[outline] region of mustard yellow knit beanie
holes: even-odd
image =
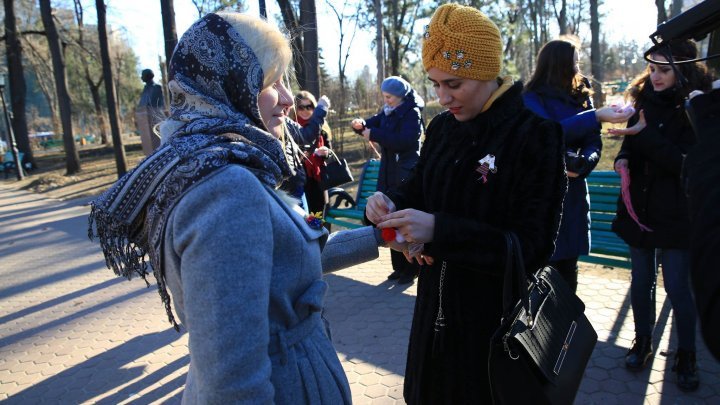
[[[502,68],[503,47],[499,29],[486,15],[474,8],[453,3],[441,5],[434,13],[425,31],[422,52],[423,65],[426,71],[434,67],[440,70],[453,75],[476,80],[492,80],[498,77]]]

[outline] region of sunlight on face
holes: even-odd
[[[286,87],[281,79],[276,82],[271,86],[262,90],[258,96],[258,106],[261,118],[269,133],[279,139],[282,135],[284,130],[284,122],[286,113],[293,103],[293,98],[290,90]]]
[[[479,115],[483,107],[498,85],[496,80],[483,81],[468,79],[452,75],[436,68],[432,68],[427,72],[429,79],[432,83],[438,98],[439,103],[449,110],[455,117],[459,121],[468,121]]]
[[[305,120],[309,120],[312,116],[315,108],[311,100],[305,99],[300,99],[295,106],[297,116]]]

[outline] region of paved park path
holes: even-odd
[[[0,401],[12,404],[93,403],[114,404],[179,403],[188,366],[187,334],[178,334],[169,326],[154,285],[148,287],[140,280],[127,281],[116,277],[106,268],[99,247],[88,240],[86,232],[88,207],[85,200],[59,201],[0,185]],[[720,404],[720,364],[712,359],[702,344],[698,355],[702,387],[693,394],[683,394],[675,387],[671,356],[666,356],[676,342],[669,302],[661,288],[658,292],[658,325],[655,338],[659,343],[653,363],[645,372],[631,373],[623,368],[624,353],[634,337],[628,292],[629,282],[628,271],[584,264],[581,269],[579,295],[585,301],[589,318],[598,331],[599,341],[585,375],[576,404]],[[335,344],[348,376],[355,404],[402,404],[402,388],[407,340],[416,290],[414,286],[401,289],[385,280],[390,268],[389,253],[383,250],[378,260],[328,275],[327,315],[332,324]]]

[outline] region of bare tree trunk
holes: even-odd
[[[382,0],[374,0],[376,23],[376,51],[377,73],[376,82],[377,80],[377,96],[378,102],[381,106],[383,102],[382,95],[380,91],[381,85],[385,77],[384,50],[384,36],[382,4]]]
[[[79,55],[83,64],[85,79],[90,91],[95,111],[95,115],[102,144],[105,145],[109,144],[107,124],[102,107],[99,89],[102,82],[102,76],[96,84],[91,76],[89,68],[89,63],[84,52],[85,51],[84,32],[84,10],[80,0],[74,0],[76,18],[78,27],[78,43],[81,48]]]
[[[319,70],[319,58],[318,43],[317,22],[316,5],[315,0],[300,0],[300,22],[303,29],[303,59],[305,75],[305,89],[318,97],[320,96]]]
[[[397,40],[397,36],[395,35],[391,38],[391,33],[389,29],[384,29],[384,35],[386,43],[387,54],[390,65],[390,75],[399,75],[399,53]],[[391,1],[388,12],[389,16],[385,14],[385,19],[390,19],[390,26],[393,30],[397,30],[398,28],[396,24],[398,17],[398,1]]]
[[[556,5],[557,0],[553,0],[553,6],[558,23],[559,31],[559,35],[564,35],[568,34],[567,8],[567,0],[561,0],[561,7],[558,12]]]
[[[420,3],[412,0],[404,0],[400,2],[396,1],[390,2],[384,16],[385,23],[384,26],[384,35],[386,43],[387,55],[390,65],[390,74],[395,75],[400,75],[403,61],[413,38],[413,33],[415,22],[419,13]]]
[[[126,173],[127,169],[127,163],[119,127],[117,107],[115,100],[115,93],[114,84],[112,76],[111,63],[108,46],[106,26],[106,9],[104,0],[96,0],[98,35],[101,54],[101,59],[106,92],[107,106],[115,154],[118,177],[120,177]]]
[[[303,41],[303,37],[300,35],[301,29],[299,20],[291,3],[289,0],[277,0],[286,29],[292,34],[292,39],[291,43],[293,55],[293,61],[296,77],[298,84],[301,89],[306,89],[307,85],[306,80],[307,75],[305,71],[305,66],[302,59],[304,46]]]
[[[352,34],[346,48],[344,50],[345,42],[345,7],[349,5],[349,1],[345,0],[343,7],[343,13],[338,12],[337,8],[333,5],[331,0],[326,0],[326,4],[331,8],[337,19],[339,31],[338,58],[338,75],[340,87],[340,99],[338,104],[339,120],[343,119],[347,110],[347,96],[346,92],[347,80],[346,73],[347,62],[350,55],[351,49],[357,30],[360,11],[360,5],[357,6],[355,13],[351,18],[354,24]]]
[[[123,132],[123,109],[122,104],[123,100],[120,93],[117,89],[121,89],[122,83],[121,81],[122,77],[121,73],[123,66],[123,60],[121,51],[117,48],[116,56],[117,66],[115,70],[115,74],[114,76],[115,82],[114,89],[116,89],[115,94],[116,98],[116,110],[118,114],[118,126],[120,134],[124,133]],[[112,73],[112,68],[110,70]]]
[[[60,122],[58,118],[56,94],[52,80],[46,81],[46,76],[52,76],[52,70],[45,57],[33,45],[32,41],[25,40],[29,51],[28,55],[33,55],[26,60],[30,63],[37,85],[40,89],[45,99],[50,112],[53,131],[56,134],[61,134],[62,130]],[[53,95],[55,92],[55,98]]]
[[[594,99],[593,100],[596,107],[598,107],[602,105],[604,101],[602,95],[602,83],[604,79],[604,74],[601,55],[600,44],[600,29],[598,7],[598,0],[590,0],[591,28],[591,71],[593,78]]]
[[[5,24],[5,34],[6,54],[8,70],[8,85],[10,92],[11,104],[13,113],[12,120],[12,126],[14,135],[18,148],[24,155],[24,160],[35,167],[35,161],[29,139],[26,115],[26,86],[22,61],[22,47],[18,37],[13,0],[4,0]]]
[[[86,77],[90,90],[93,103],[95,109],[95,113],[101,138],[101,142],[104,146],[109,144],[108,133],[108,127],[104,112],[102,109],[101,97],[100,94],[99,87],[102,82],[102,80],[96,84],[91,81],[89,77]]]
[[[176,30],[174,8],[174,4],[173,0],[160,0],[165,48],[165,54],[167,66],[169,67],[172,56],[172,54],[178,42]]]
[[[658,25],[663,22],[667,20],[667,16],[665,8],[665,0],[655,0],[655,4],[657,9],[657,23]]]
[[[534,65],[533,61],[536,54],[538,54],[540,46],[539,21],[539,15],[541,11],[538,6],[538,2],[535,0],[531,0],[527,3],[530,9],[531,22],[532,44],[533,47],[532,52],[529,53],[530,60],[529,61],[529,67]]]
[[[162,60],[163,59],[158,55],[158,61],[161,74],[161,79],[163,95],[164,102],[163,104],[165,111],[169,111],[170,101],[170,97],[168,87],[168,64]]]
[[[74,140],[72,125],[72,117],[71,102],[67,87],[65,72],[64,56],[61,47],[60,39],[53,20],[50,0],[40,0],[41,16],[47,37],[53,65],[53,70],[57,95],[61,123],[63,131],[63,143],[65,148],[66,160],[66,175],[73,175],[81,170],[79,157]]]
[[[267,19],[267,13],[266,4],[265,0],[259,0],[259,8],[260,16],[265,19]]]

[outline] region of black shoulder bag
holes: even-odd
[[[518,236],[510,232],[505,234],[508,255],[504,281],[503,315],[500,326],[492,338],[488,362],[490,383],[494,402],[498,404],[538,403],[549,404],[572,404],[582,379],[587,364],[597,341],[597,335],[584,313],[584,304],[569,288],[556,270],[548,266],[538,270],[529,280],[526,273]]]
[[[325,166],[321,166],[319,186],[322,190],[326,190],[353,181],[353,177],[347,162],[344,158],[339,158],[330,148],[328,158],[325,163]]]

